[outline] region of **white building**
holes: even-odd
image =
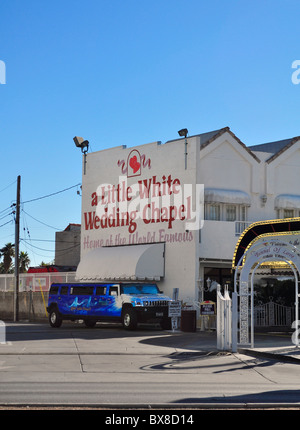
[[[179,298],[188,301],[199,300],[199,292],[209,278],[223,284],[231,279],[231,263],[239,235],[251,222],[269,219],[300,216],[300,192],[298,181],[300,170],[300,137],[248,147],[227,127],[222,129],[185,138],[169,141],[164,144],[157,142],[130,148],[123,146],[87,154],[83,169],[82,196],[81,260],[77,272],[77,278],[83,280],[109,280],[131,279],[156,280],[161,290],[172,297],[173,288],[179,288]]]

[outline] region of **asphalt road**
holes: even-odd
[[[197,333],[168,332],[146,327],[134,332],[126,332],[119,326],[102,325],[90,330],[78,324],[67,324],[59,329],[52,329],[46,324],[6,323],[6,344],[0,344],[0,406],[5,407],[14,405],[87,406],[110,408],[119,407],[181,407],[254,406],[288,405],[292,408],[300,408],[300,369],[299,364],[252,357],[242,354],[221,353],[216,350],[216,333]]]

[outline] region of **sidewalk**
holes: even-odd
[[[256,333],[254,337],[254,348],[246,347],[238,347],[238,353],[256,357],[266,358],[281,361],[300,364],[300,344],[298,348],[292,341],[290,333],[274,333]],[[212,353],[221,353],[222,351],[217,350],[217,336],[216,332],[197,332],[195,333],[182,333],[180,341],[181,343],[185,336],[186,343],[185,346],[186,352],[193,353],[209,352]],[[184,345],[180,344],[182,348]]]
[[[97,325],[95,329],[87,329],[83,324],[67,323],[55,330],[45,323],[6,322],[6,344],[0,344],[0,355],[50,355],[105,354],[110,355],[114,354],[155,355],[167,355],[183,353],[188,354],[205,354],[216,350],[216,332],[198,332],[164,331],[150,327],[139,329],[135,331],[126,331],[121,326],[110,324]]]
[[[255,333],[254,340],[254,348],[246,347],[238,347],[238,353],[256,357],[259,357],[300,364],[300,343],[298,348],[292,341],[292,333],[268,332],[263,333]],[[226,351],[217,350],[217,333],[214,331],[208,331],[204,332],[198,331],[194,333],[186,333],[180,332],[177,339],[178,347],[181,351],[181,352],[193,354],[198,353],[221,353]]]
[[[238,352],[258,357],[263,357],[287,362],[300,363],[300,344],[298,348],[292,341],[292,333],[257,333],[254,337],[254,348],[242,347],[238,348]]]
[[[217,349],[217,333],[213,331],[201,331],[191,332],[154,330],[151,328],[134,331],[125,331],[121,327],[110,325],[87,329],[82,325],[73,323],[64,325],[58,329],[50,328],[46,323],[7,322],[6,327],[6,344],[0,344],[0,355],[35,355],[49,354],[54,355],[97,354],[115,354],[158,355],[185,354],[195,355],[216,354],[224,352]],[[254,340],[254,348],[244,347],[238,347],[238,353],[289,362],[300,363],[300,346],[298,349],[292,342],[291,333],[255,333]]]

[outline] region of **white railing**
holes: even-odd
[[[49,273],[45,272],[45,273],[29,273],[19,275],[19,292],[34,291],[48,291],[52,283],[57,283],[74,282],[75,278],[76,272],[55,272]],[[15,278],[13,274],[0,274],[0,291],[15,291]]]
[[[254,325],[259,327],[274,326],[289,326],[290,328],[292,322],[292,318],[294,318],[294,308],[286,306],[281,305],[273,302],[268,303],[264,304],[254,307]]]
[[[235,236],[240,236],[243,232],[251,223],[252,222],[242,221],[235,221]]]

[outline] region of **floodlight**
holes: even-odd
[[[85,153],[88,151],[89,143],[89,141],[88,140],[84,140],[82,137],[76,136],[73,139],[76,146],[77,147],[81,148],[82,152]],[[83,149],[86,148],[86,150]]]
[[[184,137],[186,138],[188,133],[188,129],[185,128],[178,131],[179,136]]]

